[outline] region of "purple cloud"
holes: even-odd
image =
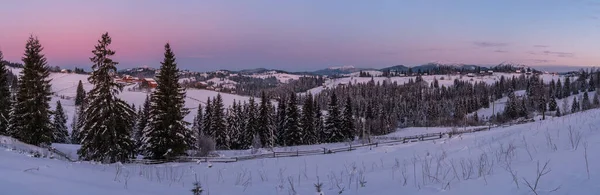
[[[478,42],[473,42],[473,44],[479,47],[503,47],[508,45],[507,43],[495,42],[482,42],[476,41]]]

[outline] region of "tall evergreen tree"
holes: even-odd
[[[119,64],[110,58],[116,53],[108,47],[112,41],[108,33],[104,33],[93,51],[93,57],[89,58],[93,62],[92,73],[88,80],[94,87],[88,94],[88,104],[83,114],[83,122],[80,133],[82,146],[78,151],[79,156],[84,160],[92,160],[112,163],[122,161],[127,161],[133,154],[135,147],[130,134],[132,127],[131,123],[135,114],[126,102],[117,97],[118,93],[122,92],[123,86],[114,81],[112,75],[116,74],[117,70],[116,65]]]
[[[287,120],[287,115],[286,113],[287,107],[285,98],[281,97],[279,100],[277,108],[277,129],[276,127],[277,133],[277,143],[281,146],[285,146],[286,144],[287,139],[285,129],[285,124]]]
[[[261,100],[259,108],[258,123],[258,134],[261,140],[261,145],[264,147],[273,147],[274,143],[273,131],[271,123],[271,113],[270,108],[271,106],[269,98],[267,97],[265,92],[263,91],[261,94]]]
[[[356,128],[355,128],[353,115],[352,102],[350,96],[347,96],[346,101],[344,108],[342,120],[342,131],[344,135],[344,139],[349,140],[354,140]]]
[[[81,142],[81,136],[80,132],[83,125],[84,119],[84,112],[86,104],[85,100],[82,104],[76,107],[75,113],[71,123],[71,143],[74,144],[80,144]]]
[[[196,115],[192,123],[192,130],[196,136],[197,140],[201,138],[202,133],[203,121],[204,117],[202,104],[201,102],[198,106]]]
[[[318,137],[317,133],[315,129],[315,113],[313,104],[314,102],[313,97],[311,93],[308,93],[303,104],[302,113],[300,121],[301,127],[304,133],[304,139],[305,144],[316,144],[318,141]]]
[[[571,108],[571,113],[574,113],[579,111],[580,110],[580,106],[577,100],[577,97],[573,97],[573,100]]]
[[[594,96],[592,100],[592,104],[594,108],[598,108],[596,107],[600,106],[600,101],[598,95],[599,97],[598,92],[597,90],[594,94]]]
[[[133,137],[133,139],[135,142],[136,149],[140,149],[141,150],[142,145],[143,131],[148,125],[148,124],[150,117],[150,112],[151,108],[150,97],[148,96],[147,95],[143,105],[139,110],[137,116],[136,128]]]
[[[242,131],[243,123],[240,118],[242,114],[237,112],[242,112],[235,100],[232,106],[228,108],[228,110],[226,114],[226,118],[227,130],[229,132],[230,138],[230,148],[233,149],[241,149],[240,138],[240,132]]]
[[[344,141],[344,135],[342,131],[342,121],[341,114],[338,101],[337,96],[335,92],[331,94],[330,99],[328,106],[328,114],[325,121],[325,133],[327,134],[327,138],[329,142],[340,142]]]
[[[557,109],[557,102],[555,98],[553,96],[551,99],[550,97],[549,107],[549,111],[556,111]]]
[[[75,100],[75,105],[78,106],[82,104],[86,97],[86,92],[84,88],[81,80],[80,79],[77,88]]]
[[[248,147],[252,145],[252,140],[253,142],[254,137],[258,135],[259,124],[258,117],[258,111],[257,106],[253,97],[250,97],[249,101],[246,107],[245,108],[245,125],[246,125],[245,129],[242,133],[243,140],[243,144],[241,144],[245,147]]]
[[[327,138],[325,132],[324,134],[324,130],[323,115],[317,100],[315,99],[314,104],[313,102],[314,120],[314,130],[313,134],[315,134],[317,136],[316,143],[322,143],[327,141]]]
[[[222,98],[220,94],[218,94],[216,98],[214,100],[212,106],[213,106],[212,113],[213,117],[212,118],[212,125],[211,129],[213,129],[215,133],[215,137],[214,137],[218,148],[221,149],[230,149],[230,140],[229,133],[227,129],[225,118],[224,107]]]
[[[589,96],[587,91],[585,91],[583,96],[581,104],[582,110],[587,110],[592,108]]]
[[[290,98],[288,102],[286,113],[285,132],[286,136],[285,136],[287,140],[286,143],[289,146],[299,145],[303,143],[303,139],[304,137],[303,133],[300,128],[300,117],[297,104],[296,94],[293,91],[290,95]]]
[[[563,93],[563,98],[569,97],[571,94],[571,86],[570,77],[566,77],[563,90],[562,89]]]
[[[13,108],[10,120],[9,131],[16,138],[33,145],[50,144],[53,138],[53,129],[50,117],[51,113],[49,103],[51,94],[51,86],[48,78],[49,72],[45,56],[41,53],[43,49],[38,39],[32,36],[27,40],[25,55],[22,59],[24,63],[21,79],[19,81],[15,104]]]
[[[201,135],[199,136],[205,136],[209,137],[213,139],[215,138],[215,134],[213,128],[212,130],[213,116],[213,108],[211,99],[208,96],[206,103],[206,104],[201,132],[200,133]]]
[[[0,50],[0,135],[8,135],[8,131],[9,117],[11,106],[11,94],[9,85],[8,72],[6,65],[3,60],[3,54]]]
[[[67,121],[67,117],[64,111],[60,101],[57,101],[56,110],[55,108],[53,119],[53,142],[56,143],[68,143],[69,141],[69,135],[66,123]]]
[[[189,123],[184,121],[184,117],[190,112],[185,106],[185,89],[180,86],[179,82],[179,70],[177,67],[175,56],[168,42],[165,46],[164,60],[161,63],[160,73],[156,76],[158,84],[150,99],[150,119],[148,124],[143,131],[143,146],[145,154],[152,159],[161,159],[174,157],[182,155],[188,150],[194,147],[195,140],[193,132],[188,127]]]

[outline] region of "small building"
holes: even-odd
[[[471,73],[467,73],[467,77],[475,77],[475,74]]]
[[[150,88],[155,88],[157,87],[157,83],[154,79],[150,78],[145,78],[143,82]]]
[[[62,73],[70,73],[70,71],[66,69],[62,69],[61,72]]]

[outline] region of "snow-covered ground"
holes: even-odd
[[[359,77],[353,76],[351,77],[347,77],[327,80],[323,85],[309,90],[307,90],[313,94],[319,94],[323,89],[328,88],[333,88],[341,84],[347,84],[368,83],[372,78],[375,83],[379,82],[380,83],[387,82],[391,83],[395,82],[399,84],[407,83],[410,79],[415,80],[417,76],[395,77],[389,77],[391,78],[383,77]],[[434,75],[422,76],[423,80],[430,84],[436,79],[437,79],[440,86],[450,86],[454,84],[454,80],[457,79],[474,83],[475,82],[484,82],[488,84],[492,84],[499,80],[503,76],[506,78],[518,77],[523,74],[511,73],[494,73],[493,75],[479,76],[472,77],[457,75]],[[544,81],[545,83],[549,83],[553,78],[556,82],[559,79],[563,79],[563,76],[548,74],[544,74],[540,76]]]
[[[53,96],[50,103],[51,109],[55,109],[56,101],[60,100],[63,107],[68,118],[67,123],[70,130],[72,118],[75,114],[76,107],[74,104],[78,82],[81,80],[86,91],[90,91],[94,86],[87,81],[89,75],[66,73],[51,73],[49,77],[53,81],[51,81]],[[215,98],[219,93],[219,92],[208,90],[188,89],[186,95],[185,107],[190,109],[190,113],[185,118],[186,121],[191,122],[196,114],[199,103],[205,105],[207,98]],[[118,96],[130,104],[135,104],[137,107],[142,106],[148,94],[149,93],[137,91],[129,91],[134,86],[127,86]],[[232,105],[234,101],[248,101],[250,97],[231,94],[221,93],[225,107]],[[11,71],[18,76],[22,69],[18,68],[10,68]],[[260,101],[257,97],[257,102]]]
[[[484,194],[494,195],[515,194],[534,194],[525,183],[537,184],[536,193],[541,194],[597,194],[600,190],[600,153],[592,149],[600,147],[600,109],[595,109],[558,118],[457,136],[430,141],[358,149],[354,151],[324,155],[243,161],[234,163],[174,163],[158,165],[121,164],[101,165],[87,162],[73,163],[52,159],[35,158],[4,149],[0,149],[0,188],[3,194],[145,194],[191,194],[192,184],[196,180],[201,183],[205,194],[315,194],[315,183],[321,182],[324,194],[374,194],[443,194],[447,195]],[[545,173],[536,181],[538,165],[541,172]]]
[[[275,71],[268,71],[268,72],[257,74],[253,74],[248,76],[255,78],[259,78],[263,79],[271,77],[275,77],[278,81],[282,83],[286,83],[290,81],[291,80],[297,80],[301,77],[303,77],[303,75],[299,75],[283,73],[279,73]]]

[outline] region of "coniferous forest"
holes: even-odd
[[[83,88],[82,81],[78,82],[75,100],[76,110],[71,125],[72,133],[68,134],[67,117],[60,101],[56,103],[56,108],[52,111],[49,105],[52,93],[49,76],[51,68],[48,64],[40,41],[32,35],[27,41],[22,59],[22,73],[19,79],[6,69],[8,65],[0,51],[0,135],[9,135],[31,145],[46,146],[52,143],[65,143],[82,144],[78,152],[82,159],[105,162],[125,162],[139,154],[151,159],[172,159],[179,156],[190,155],[192,151],[210,148],[225,150],[251,149],[363,140],[369,140],[370,136],[383,135],[402,127],[464,126],[501,124],[513,121],[529,120],[538,114],[543,121],[548,115],[557,116],[586,110],[600,106],[596,90],[600,83],[600,72],[596,70],[578,72],[577,76],[568,76],[563,80],[544,81],[536,74],[503,77],[492,83],[462,81],[457,79],[450,85],[441,85],[437,77],[431,82],[425,81],[420,72],[406,83],[385,82],[346,83],[333,88],[327,88],[317,94],[302,93],[325,82],[322,76],[302,77],[298,80],[274,87],[268,80],[255,85],[238,85],[239,93],[251,96],[248,102],[236,101],[226,108],[221,95],[206,99],[206,103],[199,103],[197,112],[192,113],[185,107],[186,89],[179,81],[179,71],[175,50],[167,43],[164,47],[164,54],[159,73],[156,77],[157,86],[142,105],[129,105],[117,96],[124,88],[114,80],[119,63],[112,58],[118,52],[111,48],[112,39],[106,32],[99,39],[90,56],[91,71],[88,81],[94,86],[89,92]],[[493,102],[505,98],[506,108],[484,118],[477,115],[479,109],[494,106]],[[434,70],[427,73],[449,74],[450,69],[445,66],[443,70]],[[513,71],[512,67],[503,66],[493,69],[497,71]],[[184,121],[184,117],[189,114],[196,116],[192,122]],[[388,71],[384,77],[405,75]],[[373,77],[368,72],[360,72],[359,77]],[[240,77],[233,80],[257,79]],[[569,97],[571,105],[559,106],[566,103]]]

